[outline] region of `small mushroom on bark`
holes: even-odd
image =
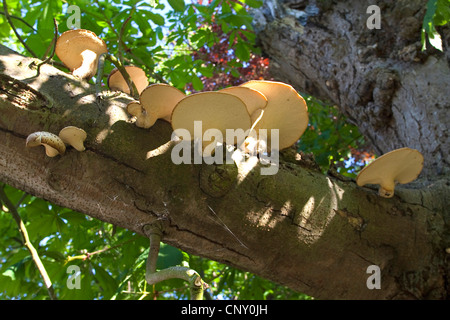
[[[44,131],[35,132],[29,135],[26,140],[26,147],[35,147],[41,145],[45,146],[46,155],[50,157],[54,157],[59,154],[59,155],[63,155],[66,150],[66,144],[70,145],[79,151],[85,151],[84,142],[85,138],[86,140],[87,135],[84,130],[74,126],[69,126],[62,129],[59,133],[59,135]]]
[[[59,155],[63,155],[66,149],[65,145],[61,138],[54,134],[49,132],[42,131],[38,132],[35,132],[29,135],[26,140],[26,147],[35,147],[41,145],[45,147],[45,151],[47,156],[52,157]]]
[[[367,184],[379,184],[379,195],[382,197],[389,198],[393,197],[396,183],[404,184],[408,183],[416,179],[419,175],[423,167],[424,157],[418,150],[407,148],[401,148],[387,153],[372,161],[371,163],[361,170],[356,179],[357,186],[363,186]]]
[[[84,142],[87,137],[87,135],[84,130],[74,126],[69,126],[64,128],[59,132],[59,137],[61,138],[63,142],[70,145],[76,149],[78,151],[85,151]]]
[[[147,77],[145,73],[141,68],[134,66],[125,66],[125,69],[129,75],[131,79],[135,85],[139,95],[149,84]],[[128,85],[119,70],[117,68],[113,69],[108,77],[108,85],[111,91],[121,91],[130,94],[130,90]]]
[[[56,44],[55,53],[64,64],[66,66],[71,70],[73,75],[83,79],[89,80],[97,71],[98,59],[100,55],[107,52],[107,47],[105,43],[102,39],[98,38],[96,34],[91,31],[83,29],[78,29],[76,30],[70,30],[63,33],[58,37]]]
[[[154,84],[145,88],[140,95],[139,101],[130,102],[127,106],[127,112],[136,117],[136,126],[144,128],[149,128],[154,125],[157,119],[162,119],[168,122],[171,122],[171,115],[173,110],[179,101],[186,97],[184,93],[172,86],[165,84]]]

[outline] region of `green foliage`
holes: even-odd
[[[427,10],[423,22],[421,39],[422,43],[422,50],[426,50],[426,36],[428,36],[429,41],[432,46],[442,51],[442,41],[440,36],[436,29],[436,26],[442,26],[447,24],[450,20],[450,0],[429,0],[427,3]]]
[[[359,148],[362,146],[364,140],[357,127],[348,123],[341,113],[338,110],[337,106],[328,105],[311,96],[303,95],[307,103],[308,107],[309,121],[308,128],[302,136],[297,145],[298,150],[307,153],[313,153],[316,161],[324,172],[328,170],[331,164],[337,166],[338,172],[344,175],[354,177],[356,176],[356,171],[364,164],[358,163],[351,163],[352,157],[351,150]],[[351,165],[345,163],[347,160]]]
[[[207,74],[212,72],[213,67],[206,62],[193,57],[192,53],[202,46],[210,46],[219,40],[211,24],[219,25],[224,32],[234,34],[234,42],[230,42],[228,50],[236,51],[239,58],[243,61],[248,61],[249,53],[258,51],[253,42],[254,36],[251,30],[251,18],[245,8],[260,6],[262,2],[257,0],[241,2],[231,1],[213,1],[209,4],[202,4],[183,0],[155,1],[150,2],[134,0],[110,2],[102,0],[92,2],[84,0],[74,0],[69,3],[81,8],[81,28],[92,30],[107,43],[109,51],[115,55],[122,54],[124,63],[143,67],[152,82],[165,81],[182,90],[188,84],[192,84],[196,90],[201,90],[203,86],[199,78],[203,73]],[[69,30],[67,23],[72,15],[67,12],[67,2],[60,0],[49,0],[30,3],[26,1],[14,1],[7,1],[9,14],[21,18],[36,30],[29,28],[21,20],[13,20],[22,39],[40,59],[50,54],[54,32],[53,17],[57,20],[59,33]],[[0,39],[10,44],[13,49],[25,52],[5,20],[4,16],[0,16]],[[105,75],[114,67],[106,62]],[[119,42],[124,50],[119,53]],[[235,69],[230,63],[230,72]]]

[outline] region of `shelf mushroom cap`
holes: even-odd
[[[141,68],[134,66],[124,66],[131,79],[135,85],[139,95],[149,84],[147,77],[145,73]],[[115,91],[121,91],[130,94],[130,90],[124,78],[119,70],[116,68],[111,71],[107,81],[110,90]]]
[[[145,88],[140,95],[139,101],[130,102],[127,106],[127,112],[136,117],[136,126],[144,128],[149,128],[154,125],[157,119],[162,119],[169,122],[171,121],[171,115],[173,110],[179,101],[186,97],[184,93],[172,86],[165,84],[154,84]]]
[[[29,135],[26,140],[26,147],[35,147],[41,145],[43,145],[45,148],[46,155],[50,157],[54,157],[58,155],[63,155],[66,149],[65,145],[61,138],[56,135],[52,133],[43,131],[38,131],[40,132],[35,132]]]
[[[394,194],[394,190],[396,183],[405,184],[415,180],[419,175],[422,170],[424,160],[423,156],[419,151],[405,147],[391,151],[377,158],[361,170],[356,179],[357,186],[363,186],[367,184],[376,184],[380,185],[379,190],[379,195],[386,198],[391,198]]]
[[[235,86],[231,87],[227,87],[218,91],[235,95],[241,99],[245,103],[247,110],[251,117],[252,122],[253,124],[267,105],[267,98],[261,92],[251,88],[242,86]]]
[[[63,142],[70,145],[76,149],[78,151],[85,151],[84,142],[87,137],[87,135],[84,130],[74,126],[69,126],[64,128],[59,132],[59,136]]]
[[[262,93],[267,99],[267,104],[262,115],[254,125],[255,132],[259,134],[260,129],[267,129],[267,146],[270,150],[272,145],[271,138],[271,129],[279,129],[279,150],[287,148],[291,146],[297,142],[306,129],[308,124],[308,114],[306,102],[297,92],[292,86],[281,82],[261,80],[250,80],[240,86],[254,89]]]
[[[192,141],[195,137],[194,121],[202,121],[202,141],[205,130],[212,129],[216,129],[220,131],[225,141],[226,133],[227,129],[233,130],[242,129],[246,134],[251,126],[251,120],[246,106],[242,100],[235,95],[216,91],[211,91],[192,94],[184,98],[178,103],[173,111],[171,121],[173,130],[177,135],[177,130],[184,129],[188,131]]]
[[[97,71],[98,57],[102,54],[107,52],[107,47],[105,43],[102,39],[98,38],[96,34],[91,31],[83,29],[78,29],[74,30],[69,30],[61,34],[58,38],[56,44],[55,53],[59,58],[72,72],[72,74],[82,79],[90,79]]]

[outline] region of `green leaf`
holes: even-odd
[[[450,0],[437,0],[435,14],[433,20],[435,25],[438,26],[442,26],[447,24],[450,20]]]
[[[164,269],[173,266],[180,265],[182,261],[182,254],[180,250],[167,244],[161,243],[161,246],[157,262],[157,269]]]
[[[70,210],[64,210],[64,211],[60,213],[60,218],[67,220],[70,223],[78,224],[86,221],[86,216],[83,214]]]
[[[102,267],[100,265],[96,265],[95,268],[95,279],[99,281],[99,285],[103,291],[102,294],[103,292],[104,299],[108,299],[116,292],[117,286],[116,280]]]
[[[57,251],[45,251],[44,255],[53,259],[56,261],[65,261],[66,258],[61,252]]]
[[[150,39],[154,33],[152,28],[147,17],[144,16],[139,14],[136,14],[134,18],[134,21],[138,24],[139,28],[139,29],[142,33],[142,37],[146,38],[146,40]]]
[[[156,24],[160,26],[164,26],[165,25],[165,21],[164,17],[159,14],[158,14],[151,12],[147,11],[149,12],[145,12],[145,16],[149,19],[153,21]]]
[[[252,8],[259,8],[263,5],[263,1],[261,0],[242,0],[242,2],[246,4]]]
[[[9,267],[7,270],[2,273],[3,276],[8,277],[13,281],[17,280],[16,279],[16,271],[14,267],[13,265],[13,267]]]
[[[213,76],[214,71],[214,67],[210,64],[204,67],[198,67],[197,70],[199,72],[204,76],[208,78]]]
[[[421,38],[422,48],[423,52],[426,48],[426,38],[425,33],[428,37],[429,41],[432,46],[441,51],[443,51],[441,38],[439,34],[435,28],[435,24],[440,25],[446,24],[450,18],[450,10],[449,8],[450,4],[450,0],[429,0],[427,3],[427,10],[423,21]]]
[[[242,42],[238,42],[235,47],[235,53],[237,57],[238,58],[242,61],[248,61],[250,57],[250,55],[249,48]]]
[[[192,78],[192,83],[194,90],[199,91],[203,90],[204,86],[203,87],[203,82],[201,80],[197,75],[193,75]]]
[[[433,26],[433,18],[435,14],[436,10],[437,0],[429,0],[427,4],[427,9],[426,13],[424,17],[423,24],[423,28],[427,33],[431,31],[431,29]]]
[[[184,0],[168,0],[169,5],[177,12],[184,12],[185,8],[185,4]]]
[[[8,267],[2,274],[3,276],[8,277],[13,281],[17,279],[21,279],[24,277],[25,273],[25,265],[31,260],[31,256],[27,254],[27,256],[16,263]]]

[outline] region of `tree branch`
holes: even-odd
[[[122,63],[114,56],[108,53],[107,57],[114,65],[115,67],[119,69],[120,72],[124,78],[127,83],[130,90],[130,95],[134,97],[134,99],[138,100],[139,98],[139,92],[137,89],[135,84],[129,75]]]
[[[31,29],[36,32],[37,30],[33,28],[34,27],[30,25],[30,24],[20,17],[15,16],[11,15],[9,15],[10,18],[15,19],[20,21],[30,28]],[[0,12],[0,15],[5,15],[5,16],[7,15],[3,12]]]
[[[34,52],[25,42],[21,37],[17,31],[12,21],[7,9],[7,5],[6,0],[2,0],[3,2],[3,6],[4,14],[8,22],[19,41],[20,41],[29,53],[32,54],[33,57],[37,58],[37,56]]]
[[[177,278],[187,281],[189,283],[190,293],[191,300],[203,300],[203,293],[207,286],[203,281],[199,274],[194,270],[186,267],[178,266],[171,267],[156,271],[156,265],[159,253],[162,234],[161,224],[157,222],[145,226],[144,229],[146,234],[150,240],[150,246],[146,268],[146,275],[145,277],[148,284],[152,285],[165,280]]]
[[[128,23],[132,18],[132,15],[135,10],[135,8],[133,8],[130,13],[130,15],[123,23],[119,33],[118,44],[118,59],[122,65],[123,63],[123,44],[124,46],[123,38],[124,32],[126,27]]]
[[[55,18],[53,18],[54,26],[54,37],[51,43],[52,45],[52,49],[51,53],[44,61],[40,62],[37,66],[37,75],[38,77],[40,73],[40,69],[42,65],[47,63],[52,60],[53,57],[55,53],[56,43],[58,36],[58,26]]]

